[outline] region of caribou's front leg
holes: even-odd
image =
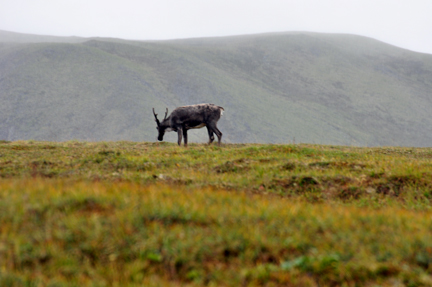
[[[178,143],[179,147],[181,145],[182,137],[182,128],[178,128],[177,130],[178,134]]]
[[[184,146],[186,147],[188,142],[187,133],[187,129],[185,128],[183,128],[183,132],[184,142]]]
[[[214,140],[214,135],[212,130],[207,126],[206,126],[208,132],[209,138],[209,140],[208,144],[210,145]]]

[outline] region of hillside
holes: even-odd
[[[83,42],[87,40],[86,38],[78,37],[62,37],[43,35],[35,35],[19,33],[0,30],[0,42],[5,43],[41,43],[45,42],[52,43],[76,43]]]
[[[375,40],[358,36],[309,33],[298,32],[229,37],[164,41],[128,41],[116,39],[90,39],[60,38],[54,42],[29,36],[28,42],[23,34],[18,42],[0,32],[0,139],[12,140],[27,139],[62,141],[73,139],[98,141],[111,140],[155,141],[156,133],[151,107],[161,114],[167,106],[170,111],[177,106],[207,102],[223,106],[226,112],[219,122],[224,142],[251,142],[274,143],[300,142],[371,146],[387,145],[406,146],[430,146],[432,139],[432,119],[429,115],[432,108],[432,55],[417,53],[397,48]],[[190,141],[207,142],[206,130],[190,131]],[[165,139],[175,141],[177,135],[170,133]]]

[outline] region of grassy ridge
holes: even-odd
[[[309,145],[227,145],[221,146],[192,145],[186,149],[171,144],[124,142],[91,143],[87,142],[47,142],[22,141],[0,143],[0,286],[203,286],[249,286],[377,286],[431,286],[432,246],[430,241],[432,230],[432,210],[431,149],[383,148],[361,148]]]
[[[237,144],[227,145],[223,147],[193,144],[188,149],[178,148],[177,144],[163,143],[109,142],[96,143],[75,141],[58,143],[48,142],[18,141],[2,144],[0,169],[2,178],[28,177],[61,178],[76,180],[126,180],[144,184],[161,183],[183,184],[194,187],[210,186],[227,189],[255,191],[263,191],[290,196],[305,192],[317,200],[329,198],[360,197],[365,193],[370,194],[382,193],[397,196],[407,190],[412,191],[421,190],[428,199],[431,183],[432,151],[428,148],[364,148],[310,145],[269,145]]]

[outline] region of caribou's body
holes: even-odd
[[[178,134],[178,144],[181,145],[182,135],[184,139],[184,145],[187,146],[187,130],[201,128],[206,126],[209,134],[209,145],[214,141],[214,132],[218,138],[218,143],[220,146],[222,134],[217,127],[217,123],[224,110],[222,107],[212,104],[199,104],[187,106],[179,107],[173,110],[171,114],[167,118],[168,110],[167,108],[166,111],[165,116],[162,122],[159,121],[153,107],[153,112],[157,125],[158,133],[158,140],[161,142],[166,131],[176,131]]]

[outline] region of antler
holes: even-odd
[[[168,108],[166,108],[166,112],[164,117],[164,121],[167,117],[168,113]]]
[[[155,121],[156,121],[159,127],[160,122],[159,124],[159,121],[157,117],[157,113],[156,115],[154,108],[152,108],[154,116],[155,116]]]
[[[157,113],[156,115],[155,111],[153,107],[153,113],[155,117],[155,118],[156,121],[159,127],[160,123],[157,117]],[[166,108],[165,116],[164,117],[164,121],[167,117],[168,113],[168,108]]]

